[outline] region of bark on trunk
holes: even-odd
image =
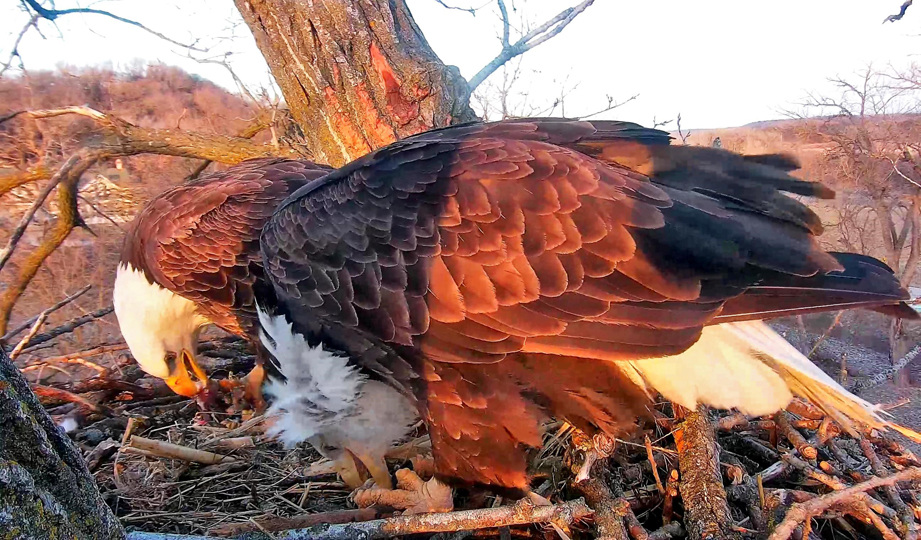
[[[253,33],[257,43],[281,89],[292,115],[303,131],[309,147],[318,160],[338,167],[377,148],[413,134],[459,122],[475,120],[476,116],[470,108],[466,82],[455,67],[444,65],[427,43],[403,0],[360,0],[352,2],[337,0],[235,0],[235,4]]]
[[[4,351],[0,348],[0,539],[123,539],[124,532],[114,515],[102,499],[79,451],[66,435],[59,430],[40,404],[19,372]]]

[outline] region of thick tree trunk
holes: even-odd
[[[466,82],[455,67],[444,65],[427,43],[403,0],[361,0],[346,2],[339,0],[235,0],[235,4],[253,33],[294,118],[301,128],[316,159],[338,167],[377,148],[413,134],[459,122],[475,120],[476,116],[470,108]]]
[[[66,435],[59,430],[45,411],[5,352],[0,348],[0,539],[98,539],[103,540],[124,538],[124,532],[114,515],[102,499],[79,451]]]

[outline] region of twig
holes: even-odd
[[[653,452],[651,441],[648,435],[646,435],[644,443],[646,448],[647,458],[650,464],[656,485],[657,488],[660,494],[665,494],[665,487],[663,486]]]
[[[883,486],[883,491],[893,508],[898,512],[904,535],[913,534],[916,539],[917,535],[913,512],[903,500],[893,485]],[[859,442],[861,449],[871,464],[871,468],[874,474],[879,477],[887,477],[889,473],[882,463],[879,457],[873,448],[871,443],[866,437],[860,437]]]
[[[60,16],[77,13],[101,15],[135,27],[143,30],[174,45],[200,52],[207,52],[207,49],[196,47],[192,44],[187,44],[179,42],[151,29],[139,22],[119,16],[107,11],[90,8],[75,8],[59,10],[46,8],[41,5],[35,0],[24,0],[36,13],[39,16],[50,21],[54,21]]]
[[[47,318],[47,314],[43,312],[34,323],[31,329],[15,347],[10,353],[9,356],[11,360],[15,360],[20,355],[23,350],[35,336]]]
[[[90,290],[93,285],[87,285],[78,291],[39,313],[8,332],[0,338],[0,344],[6,343],[13,337],[23,331],[31,327],[40,317],[49,315],[54,312],[72,302]]]
[[[906,12],[908,7],[912,5],[913,0],[907,0],[901,5],[899,13],[895,14],[889,16],[884,19],[883,24],[887,22],[894,22],[902,19]]]
[[[119,344],[115,345],[101,345],[87,350],[71,353],[65,355],[45,357],[36,361],[45,364],[60,362],[69,363],[76,359],[81,359],[85,357],[90,357],[107,353],[123,351],[128,349],[127,344]],[[27,365],[33,365],[32,363]]]
[[[21,41],[29,28],[35,26],[38,19],[38,15],[33,15],[27,24],[22,28],[12,46],[8,61],[3,64],[2,68],[0,68],[0,78],[6,72],[13,63],[13,59],[19,56],[18,47]]]
[[[6,245],[0,253],[0,269],[1,271],[8,261],[29,224],[38,210],[44,203],[48,196],[54,188],[66,178],[70,172],[84,157],[79,154],[75,154],[69,158],[54,176],[37,195],[35,200],[28,210],[21,218],[19,223],[12,233]]]
[[[92,202],[86,198],[81,195],[77,195],[78,199],[88,205],[92,210],[115,226],[120,230],[124,230],[121,224],[101,210]]]
[[[921,468],[911,468],[887,477],[876,477],[846,489],[830,493],[803,503],[797,503],[793,505],[786,515],[783,521],[774,531],[768,540],[787,540],[793,533],[797,526],[810,516],[818,515],[835,505],[849,500],[874,488],[893,485],[898,482],[911,481],[921,479]]]
[[[595,0],[585,0],[576,6],[568,8],[546,22],[526,34],[513,44],[509,43],[508,35],[510,26],[503,1],[499,0],[500,10],[503,14],[503,46],[501,51],[498,55],[471,78],[468,84],[468,95],[473,93],[476,88],[501,66],[513,58],[522,54],[559,34],[574,19],[592,4]]]
[[[639,94],[636,94],[620,102],[615,102],[613,96],[606,96],[608,102],[606,107],[592,113],[574,117],[577,119],[582,120],[590,118],[618,108],[639,98]]]
[[[114,308],[110,306],[73,319],[47,332],[35,336],[31,341],[27,350],[42,343],[46,342],[73,331],[77,328],[86,324],[92,322],[113,312]]]
[[[238,461],[236,459],[211,452],[196,449],[157,440],[132,435],[128,446],[122,449],[126,451],[133,448],[138,449],[158,457],[176,459],[208,465],[219,463],[225,463]]]
[[[844,482],[837,478],[829,475],[800,459],[788,454],[783,456],[783,460],[789,463],[798,469],[802,471],[808,476],[828,486],[837,491],[842,491],[850,488]],[[895,511],[888,507],[878,500],[870,495],[864,493],[859,496],[860,500],[876,512],[891,517],[896,517]]]
[[[34,384],[31,387],[36,396],[40,399],[44,398],[43,404],[47,401],[67,402],[75,404],[90,411],[112,417],[113,413],[108,407],[93,402],[79,395],[60,389],[42,385]]]
[[[820,345],[826,340],[830,333],[839,323],[844,313],[844,310],[839,310],[834,319],[822,335],[818,338],[809,352],[806,356],[807,358],[811,358]]]
[[[774,419],[777,426],[783,436],[796,448],[797,452],[805,458],[810,460],[814,460],[819,456],[816,448],[809,444],[803,435],[796,430],[790,423],[786,411],[782,410],[775,414]]]
[[[479,7],[473,8],[474,7],[467,8],[449,5],[443,0],[435,0],[438,4],[447,9],[451,10],[455,10],[469,13],[473,16],[475,16],[477,11],[481,9],[491,2],[488,2]]]
[[[687,140],[691,134],[691,131],[684,132],[682,129],[681,122],[682,118],[680,112],[676,119],[677,130],[680,138],[681,138],[682,144],[687,145]]]
[[[670,474],[667,480],[666,489],[663,505],[662,516],[662,520],[664,524],[668,524],[672,521],[674,498],[678,496],[679,475],[678,471],[673,469]]]

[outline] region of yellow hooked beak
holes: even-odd
[[[175,364],[172,368],[170,375],[164,380],[170,388],[177,394],[188,397],[194,397],[200,393],[206,386],[208,378],[203,369],[197,364],[192,353],[184,349],[179,352],[176,358]],[[193,375],[197,380],[193,381]]]

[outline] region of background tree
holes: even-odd
[[[918,275],[921,258],[921,157],[921,129],[914,117],[919,105],[915,71],[905,74],[883,73],[870,66],[854,77],[830,79],[839,91],[837,95],[811,95],[802,104],[808,112],[819,117],[803,123],[804,137],[827,144],[822,169],[818,171],[823,181],[839,191],[832,236],[838,245],[831,247],[877,256],[893,268],[905,287],[909,287]],[[908,352],[909,344],[904,341],[901,320],[893,320],[890,326],[890,356],[895,362]],[[908,385],[909,379],[907,367],[896,378],[897,384]]]

